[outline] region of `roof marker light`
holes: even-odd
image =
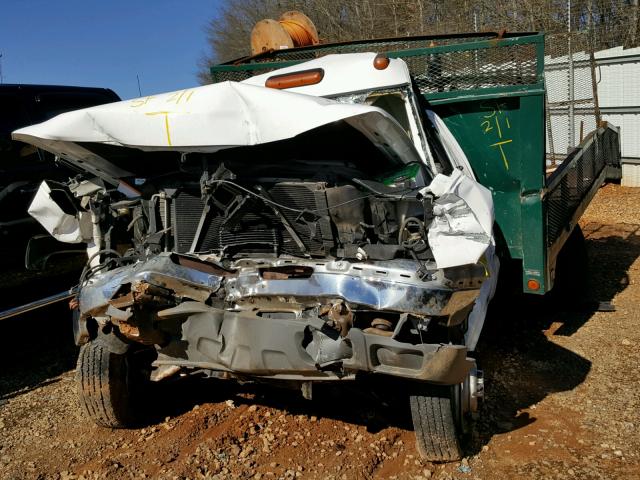
[[[379,54],[374,58],[373,63],[374,68],[378,70],[382,70],[386,69],[389,66],[390,62],[390,58],[383,54]]]
[[[265,86],[269,88],[280,89],[285,89],[311,85],[317,84],[321,82],[324,76],[324,71],[321,67],[316,69],[313,69],[290,73],[271,76],[265,81]]]

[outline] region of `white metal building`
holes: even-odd
[[[595,128],[595,119],[593,87],[592,77],[597,85],[597,92],[601,118],[620,128],[621,151],[623,159],[623,184],[640,186],[640,47],[625,49],[621,46],[609,49],[595,52],[595,68],[592,76],[589,55],[584,52],[578,52],[573,55],[574,79],[574,139],[571,143],[569,129],[569,68],[566,56],[556,57],[545,57],[545,77],[551,123],[551,128],[547,128],[547,152],[566,153],[572,142],[575,146],[581,141],[580,134],[586,135]]]

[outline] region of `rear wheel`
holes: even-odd
[[[99,426],[114,428],[122,428],[134,425],[139,421],[137,417],[140,396],[149,377],[148,371],[141,360],[144,356],[140,351],[131,350],[123,354],[114,354],[101,344],[94,341],[82,346],[77,363],[76,378],[81,407],[88,416]]]
[[[586,246],[586,241],[580,226],[577,224],[563,246],[556,260],[554,286],[550,293],[550,297],[557,302],[566,304],[567,301],[574,301],[583,302],[587,299],[589,290],[589,259]]]

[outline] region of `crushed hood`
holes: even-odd
[[[107,180],[127,176],[128,172],[84,148],[82,144],[97,143],[134,148],[146,151],[212,152],[227,148],[254,145],[289,139],[307,131],[342,120],[362,133],[389,158],[398,159],[406,163],[421,160],[408,135],[392,117],[379,108],[364,105],[344,104],[323,98],[233,82],[225,82],[217,84],[108,104],[65,113],[45,122],[17,130],[12,134],[12,138],[47,150]]]

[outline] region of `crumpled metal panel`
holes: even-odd
[[[419,264],[412,260],[399,260],[375,262],[351,262],[344,260],[321,262],[295,260],[295,266],[313,268],[313,274],[308,278],[268,279],[262,277],[258,268],[239,268],[237,276],[227,279],[225,287],[227,293],[226,300],[231,302],[244,300],[254,297],[286,297],[300,299],[331,299],[340,298],[351,304],[376,310],[382,310],[421,315],[441,315],[449,299],[455,290],[446,279],[442,270],[431,270],[430,280],[424,281],[417,276]],[[269,264],[271,266],[291,265],[278,260]],[[479,284],[484,281],[485,277],[477,279]]]
[[[230,280],[228,287],[228,300],[237,300],[248,297],[269,296],[328,298],[342,298],[348,303],[377,310],[384,310],[429,315],[438,315],[452,292],[437,281],[429,281],[418,284],[400,283],[395,281],[336,272],[315,272],[310,279],[266,280],[254,275],[241,275],[236,279]]]
[[[223,276],[204,272],[174,263],[169,254],[161,254],[145,262],[139,262],[133,265],[121,267],[98,275],[81,286],[81,290],[78,296],[80,310],[83,316],[103,314],[109,306],[109,301],[121,286],[128,283],[145,282],[169,289],[179,297],[188,297],[195,300],[204,301],[214,292],[220,288]]]

